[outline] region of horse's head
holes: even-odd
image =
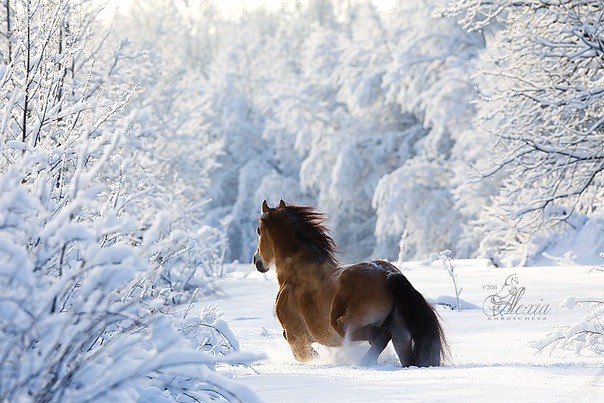
[[[277,207],[271,209],[265,200],[262,205],[257,232],[259,237],[257,249],[253,259],[254,264],[259,272],[267,272],[270,264],[274,263],[276,258],[284,258],[290,262],[320,264],[327,263],[335,266],[338,264],[335,255],[335,245],[326,227],[322,224],[325,220],[324,215],[312,207],[305,206],[287,205],[282,199]]]
[[[264,200],[261,209],[262,213],[259,219],[259,224],[257,228],[258,240],[258,244],[257,249],[253,257],[253,263],[259,272],[265,273],[269,270],[269,266],[273,263],[275,257],[270,232],[271,223],[280,212],[284,210],[286,206],[284,201],[280,200],[279,206],[275,208],[270,208],[266,200]]]

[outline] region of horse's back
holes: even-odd
[[[395,266],[388,262],[380,260],[373,260],[375,261],[362,262],[342,267],[339,282],[341,286],[359,291],[359,297],[368,292],[375,292],[378,290],[385,290],[387,278],[389,274],[401,272]]]

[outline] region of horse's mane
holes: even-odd
[[[324,226],[325,218],[324,214],[309,206],[305,206],[287,205],[282,211],[283,218],[288,222],[292,229],[295,237],[308,252],[317,264],[326,262],[334,265],[338,265],[338,261],[336,257],[336,246],[328,228]]]

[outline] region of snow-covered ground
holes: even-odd
[[[273,310],[273,302],[278,288],[273,268],[267,275],[257,273],[251,265],[237,265],[231,274],[220,283],[223,292],[215,298],[243,351],[261,353],[266,357],[249,368],[235,371],[235,378],[255,390],[261,399],[268,402],[339,402],[452,401],[603,401],[604,397],[604,358],[593,356],[575,356],[571,351],[555,350],[550,356],[545,352],[537,354],[531,343],[544,337],[557,326],[564,326],[581,319],[585,312],[579,305],[571,310],[558,305],[569,295],[584,296],[593,295],[602,296],[604,292],[604,272],[587,266],[504,269],[490,267],[482,260],[454,261],[458,284],[463,289],[461,296],[463,302],[477,306],[460,312],[444,308],[439,309],[454,361],[441,368],[400,368],[391,344],[381,356],[379,365],[372,367],[359,366],[358,361],[366,349],[364,345],[351,346],[344,349],[317,348],[321,356],[316,362],[304,364],[296,362],[291,354]],[[431,300],[454,295],[451,279],[440,263],[408,263],[401,268],[418,290]],[[517,274],[517,289],[525,288],[518,303],[539,308],[540,314],[519,315],[506,313],[503,320],[491,320],[482,308],[485,299],[498,292],[505,293],[504,282],[512,274]]]

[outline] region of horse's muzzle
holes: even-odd
[[[265,266],[264,262],[262,260],[259,256],[257,252],[253,257],[253,263],[258,271],[262,273],[266,273],[269,269],[269,267]]]

